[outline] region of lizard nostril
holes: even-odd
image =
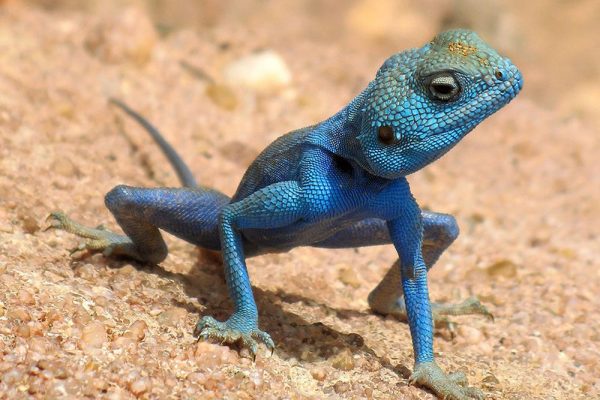
[[[384,144],[388,145],[394,142],[395,137],[393,129],[391,126],[380,126],[378,130],[378,137],[380,141]]]
[[[499,70],[496,70],[495,73],[495,77],[499,80],[503,80],[504,78],[505,77],[503,72]]]

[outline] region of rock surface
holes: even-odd
[[[219,257],[167,236],[171,255],[157,268],[95,255],[70,257],[68,249],[77,246],[77,238],[61,232],[44,232],[46,214],[58,208],[83,223],[118,228],[103,204],[103,194],[119,183],[141,186],[177,186],[176,176],[145,132],[107,103],[107,96],[118,96],[156,123],[197,173],[198,182],[232,194],[249,161],[265,146],[284,132],[314,123],[334,113],[363,88],[386,57],[395,51],[423,44],[432,33],[455,23],[478,28],[484,38],[512,57],[525,73],[525,90],[513,103],[483,124],[442,160],[409,178],[421,206],[456,215],[463,233],[430,273],[432,300],[453,302],[477,294],[496,316],[494,324],[482,318],[459,318],[456,339],[441,330],[435,344],[443,369],[466,371],[470,383],[484,389],[490,399],[600,399],[599,252],[600,203],[599,138],[598,90],[589,89],[600,77],[599,53],[590,51],[600,34],[598,1],[567,2],[542,0],[493,2],[495,12],[478,12],[476,1],[402,1],[403,7],[387,0],[372,7],[390,12],[378,27],[372,19],[371,0],[323,2],[235,2],[235,7],[215,0],[202,1],[200,11],[186,12],[197,0],[127,2],[133,9],[116,0],[0,1],[0,398],[106,398],[433,399],[432,395],[406,383],[413,362],[410,336],[406,324],[369,313],[366,297],[396,257],[391,246],[345,250],[305,249],[251,259],[249,265],[263,329],[270,333],[278,346],[271,357],[263,347],[254,363],[245,351],[195,340],[191,334],[200,315],[224,318],[230,313]],[[293,78],[283,90],[265,93],[225,83],[226,66],[262,49],[271,49],[284,60]],[[426,21],[424,29],[397,27],[392,16],[412,27]],[[202,73],[191,73],[181,62],[197,67]],[[480,15],[492,21],[485,24],[477,23]]]

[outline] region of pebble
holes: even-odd
[[[196,345],[194,353],[196,364],[198,368],[213,368],[218,367],[224,364],[231,364],[238,363],[240,358],[239,359],[238,353],[232,350],[227,347],[203,341],[199,341]]]
[[[338,381],[333,386],[334,391],[339,394],[345,393],[351,389],[351,387],[350,383],[346,382]]]
[[[213,83],[209,83],[206,88],[206,95],[218,106],[225,110],[232,111],[237,107],[238,101],[236,96],[229,86],[221,84]]]
[[[344,349],[334,356],[331,361],[334,368],[345,371],[351,371],[355,366],[353,356],[350,350]]]
[[[327,377],[327,373],[325,369],[320,367],[316,367],[312,369],[311,370],[310,372],[313,378],[318,381],[323,381]]]
[[[282,57],[277,53],[271,50],[264,50],[238,59],[225,67],[223,74],[225,80],[229,83],[235,86],[240,86],[260,91],[269,91],[281,88],[289,85],[292,79],[292,75],[288,67]]]
[[[172,326],[174,327],[180,324],[184,323],[187,316],[187,312],[185,309],[178,307],[173,307],[161,313],[158,317],[158,320],[161,325]]]
[[[30,333],[30,329],[28,325],[18,325],[16,329],[16,335],[23,338],[27,338],[30,337],[31,331]]]
[[[129,387],[131,391],[134,395],[139,396],[146,392],[150,390],[151,386],[151,380],[147,377],[142,377],[133,381],[132,381]]]
[[[40,230],[40,227],[35,216],[34,216],[28,212],[24,212],[19,215],[19,219],[21,220],[23,229],[25,233],[32,234]]]
[[[30,338],[27,342],[29,351],[33,353],[37,353],[43,355],[47,355],[52,352],[56,351],[56,346],[54,342],[45,337],[34,336]]]
[[[54,161],[51,168],[52,171],[60,175],[65,177],[72,178],[77,175],[78,171],[74,163],[68,158],[61,156]]]
[[[134,7],[129,7],[100,21],[89,33],[85,40],[87,50],[102,61],[110,63],[131,62],[138,65],[143,65],[149,61],[158,38],[152,22],[146,13]]]
[[[25,308],[21,307],[15,307],[8,310],[7,315],[10,319],[11,318],[22,321],[23,322],[27,322],[31,320],[31,316],[27,310]]]
[[[80,277],[87,280],[93,280],[98,277],[98,272],[95,266],[91,264],[87,263],[80,267],[75,270],[75,276]]]
[[[143,320],[138,320],[134,322],[124,334],[123,337],[134,339],[138,341],[142,341],[144,339],[146,332],[148,328],[147,324]]]
[[[111,349],[116,350],[130,350],[135,348],[137,341],[134,339],[128,337],[120,336],[113,340],[110,345]]]
[[[482,333],[479,329],[466,325],[459,325],[458,330],[458,336],[468,344],[472,345],[477,344],[483,341],[483,337]]]
[[[92,321],[83,328],[80,343],[81,347],[87,347],[100,348],[108,339],[106,331],[104,324],[98,321]]]
[[[493,278],[501,277],[504,278],[514,278],[517,274],[517,265],[513,262],[507,259],[503,259],[495,262],[486,268],[486,271],[489,276]]]
[[[117,270],[117,272],[121,275],[127,276],[133,274],[135,274],[137,270],[133,265],[129,264],[127,264]]]
[[[355,270],[351,268],[344,268],[340,270],[339,274],[339,278],[341,282],[356,289],[360,287],[361,286],[361,282]]]
[[[20,304],[27,305],[32,306],[30,305],[35,305],[35,300],[32,294],[28,291],[24,289],[20,289],[18,292],[17,297],[19,301]]]
[[[7,233],[13,233],[14,231],[14,229],[12,225],[9,221],[0,221],[0,232]]]
[[[485,388],[489,390],[493,389],[498,386],[500,382],[497,377],[492,374],[487,374],[482,380],[482,386]]]

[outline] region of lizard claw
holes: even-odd
[[[258,349],[258,345],[260,341],[273,353],[275,345],[269,334],[260,330],[256,327],[247,328],[238,322],[239,318],[231,318],[224,322],[220,322],[209,316],[204,316],[197,324],[194,330],[194,335],[203,340],[214,339],[218,340],[222,344],[227,344],[240,343],[241,346],[248,349],[254,360]],[[256,325],[254,322],[252,325]]]

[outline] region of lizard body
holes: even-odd
[[[267,147],[249,167],[233,197],[197,185],[185,165],[151,125],[121,102],[113,101],[144,125],[167,154],[185,187],[148,189],[119,185],[106,195],[106,204],[126,235],[85,227],[56,212],[51,215],[54,226],[88,238],[84,248],[128,256],[146,262],[159,263],[167,256],[167,249],[158,229],[162,229],[199,246],[222,251],[229,294],[234,304],[233,315],[224,323],[207,316],[200,319],[195,332],[202,338],[215,338],[227,343],[239,341],[255,354],[258,341],[272,349],[274,344],[269,335],[258,328],[258,313],[245,263],[247,257],[304,246],[339,248],[393,243],[400,257],[369,297],[369,304],[374,311],[406,318],[410,327],[415,357],[415,368],[410,381],[428,388],[442,398],[455,399],[483,398],[481,391],[465,386],[462,377],[455,374],[446,375],[435,363],[433,349],[433,320],[445,321],[444,315],[469,314],[490,314],[479,302],[472,299],[457,305],[430,305],[426,273],[458,234],[456,222],[451,215],[421,211],[411,192],[406,176],[420,169],[445,154],[479,123],[514,98],[522,86],[522,76],[514,65],[491,48],[474,33],[466,30],[452,30],[438,35],[425,46],[393,55],[382,65],[373,81],[347,106],[326,121],[284,135]]]

